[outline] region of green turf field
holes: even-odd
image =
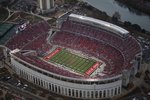
[[[71,53],[68,51],[64,49],[62,49],[62,50],[51,58],[48,60],[51,62],[60,64],[69,68],[79,73],[83,74],[92,66],[96,63],[96,61],[92,59],[87,59]]]

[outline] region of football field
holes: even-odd
[[[72,70],[81,74],[85,74],[86,71],[89,71],[87,70],[91,68],[89,67],[91,67],[97,62],[96,60],[84,58],[78,55],[72,53],[67,50],[63,49],[49,59],[48,61],[50,61],[50,62],[59,64],[65,67],[67,67]]]

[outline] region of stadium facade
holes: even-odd
[[[140,66],[142,58],[142,50],[140,45],[135,38],[130,35],[128,31],[120,27],[110,23],[92,18],[74,14],[66,14],[59,17],[55,28],[51,28],[46,22],[40,22],[36,24],[27,26],[25,30],[16,35],[6,43],[3,52],[6,57],[10,54],[10,59],[13,70],[21,77],[43,88],[60,95],[73,98],[82,99],[92,99],[110,98],[118,95],[122,93],[122,86],[127,86],[133,79],[136,73],[140,70]]]

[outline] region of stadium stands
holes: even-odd
[[[69,71],[62,69],[64,68],[59,67],[55,67],[52,65],[40,59],[36,56],[24,56],[18,53],[19,54],[15,54],[16,56],[25,61],[33,65],[36,65],[34,66],[42,69],[46,69],[45,70],[50,72],[59,74],[60,75],[71,77],[78,78],[82,78],[83,76],[78,74],[72,73]]]
[[[32,42],[36,40],[36,38],[37,38],[41,36],[42,38],[42,35],[46,33],[50,27],[49,26],[46,22],[42,22],[38,23],[35,23],[37,24],[27,26],[27,27],[24,31],[20,32],[17,34],[6,43],[6,46],[10,49],[12,50],[18,48],[18,49],[22,49],[24,46],[29,49],[26,45],[28,44],[32,45],[31,41]],[[38,42],[41,42],[46,41],[44,37],[47,37],[45,36],[44,35],[42,39],[38,39],[41,40]],[[36,45],[35,48],[34,46],[30,49],[35,49]],[[48,48],[44,46],[43,48]],[[35,45],[37,44],[33,44]],[[38,45],[40,45],[39,43]]]
[[[91,37],[102,41],[107,44],[109,44],[114,47],[118,50],[121,51],[122,54],[125,58],[124,57],[125,61],[124,68],[129,67],[128,64],[133,59],[134,55],[138,53],[140,49],[140,48],[136,40],[132,39],[134,38],[130,36],[124,39],[116,35],[111,32],[109,32],[105,30],[98,28],[95,27],[91,25],[89,25],[82,23],[69,20],[65,21],[62,25],[62,26],[61,30],[63,31],[72,32],[78,34],[84,35],[90,37],[91,39]]]
[[[47,33],[45,34],[43,34],[36,38],[32,41],[30,42],[21,49],[28,50],[33,50],[37,51],[38,54],[42,54],[46,52],[51,49],[52,46],[51,45],[47,43],[46,39],[48,35]]]
[[[103,43],[94,39],[91,39],[87,37],[81,36],[80,35],[67,32],[58,32],[58,34],[57,32],[51,41],[54,44],[61,45],[65,47],[68,47],[73,49],[82,51],[91,56],[95,56],[99,58],[100,55],[102,54],[106,56],[107,56],[107,60],[108,60],[112,59],[110,60],[114,63],[110,65],[113,66],[114,70],[116,70],[115,67],[119,67],[118,68],[124,64],[122,64],[123,62],[123,58],[120,52],[118,51],[114,48],[109,45]]]
[[[106,65],[104,69],[104,73],[108,75],[114,75],[120,72],[119,71],[119,70],[130,67],[131,65],[130,63],[136,53],[138,53],[140,49],[139,45],[137,45],[136,41],[130,36],[124,39],[112,33],[96,27],[82,23],[68,20],[63,23],[60,31],[55,33],[51,39],[51,41],[50,39],[51,44],[47,43],[46,37],[47,39],[48,35],[47,33],[46,33],[50,27],[49,26],[46,22],[40,22],[40,23],[29,26],[23,31],[15,35],[15,36],[5,45],[11,49],[20,48],[18,49],[29,50],[35,50],[39,55],[43,55],[46,52],[52,48],[52,45],[59,45],[64,47],[73,49],[78,51],[78,50],[89,55],[89,56],[93,56],[105,61]],[[38,62],[39,64],[39,60],[35,59],[31,59],[34,60],[37,64]],[[87,72],[88,76],[89,75],[94,71],[89,71],[91,72]],[[46,62],[40,62],[43,64]],[[47,64],[44,66],[48,66]]]

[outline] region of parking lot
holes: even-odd
[[[39,90],[37,90],[26,82],[23,81],[18,78],[16,78],[16,77],[12,75],[7,72],[5,73],[0,73],[0,85],[1,83],[0,88],[3,89],[3,90],[8,92],[6,93],[18,94],[22,97],[23,96],[25,96],[25,98],[30,98],[28,97],[33,98],[30,100],[45,100],[41,98],[41,97],[37,95],[37,91]],[[24,99],[27,100],[29,99]]]

